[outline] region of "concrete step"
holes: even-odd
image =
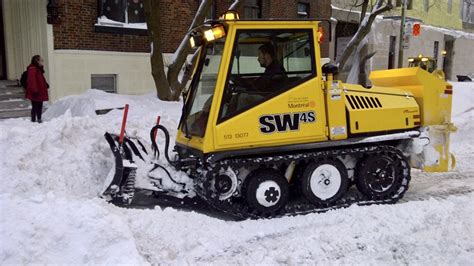
[[[9,86],[11,87],[0,87],[0,95],[4,95],[19,94],[24,94],[24,89],[21,87],[13,86]]]
[[[31,113],[31,109],[21,109],[17,110],[6,110],[4,111],[0,110],[0,119],[16,118],[23,117],[30,117]]]
[[[18,86],[17,81],[0,80],[0,119],[14,118],[23,117],[30,117],[31,111],[31,101],[24,99],[24,89]],[[45,108],[43,108],[44,113]]]
[[[31,104],[29,100],[21,99],[14,99],[16,100],[0,101],[0,110],[4,110],[4,111],[8,110],[27,109],[31,108]]]
[[[0,94],[0,102],[2,101],[6,101],[18,99],[24,99],[24,94],[22,93],[20,94]]]
[[[6,87],[17,86],[18,84],[19,83],[15,80],[0,80],[0,88]]]

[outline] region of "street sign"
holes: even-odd
[[[411,36],[412,34],[412,30],[414,23],[411,21],[407,21],[405,24],[405,33],[407,36]]]
[[[405,49],[409,49],[410,40],[410,36],[405,34],[402,39],[402,48]]]

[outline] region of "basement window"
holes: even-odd
[[[117,93],[117,75],[115,74],[92,74],[91,77],[91,88],[94,89],[101,90],[110,93]]]

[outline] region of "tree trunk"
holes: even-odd
[[[163,5],[161,5],[159,0],[144,0],[145,16],[152,48],[151,59],[152,74],[155,83],[158,99],[168,101],[175,101],[179,100],[181,92],[189,79],[196,57],[196,53],[193,57],[191,64],[187,64],[187,58],[193,51],[189,44],[189,31],[199,25],[203,24],[205,16],[209,12],[211,5],[211,0],[202,0],[187,33],[183,38],[166,70],[163,60],[162,47],[162,41],[167,41],[161,33],[162,29],[161,17]],[[233,10],[237,8],[241,1],[235,0],[232,4],[229,9]],[[180,81],[178,78],[184,65],[185,69]]]
[[[162,50],[161,35],[161,29],[162,25],[160,20],[160,16],[161,12],[159,5],[159,1],[153,0],[144,0],[144,9],[145,13],[148,32],[151,42],[151,61],[152,75],[154,79],[157,92],[157,97],[161,100],[169,101],[174,100],[174,96],[172,92],[165,73],[165,68],[163,60]]]
[[[349,42],[341,57],[339,59],[337,63],[339,67],[340,71],[343,71],[349,58],[355,51],[361,42],[370,31],[373,23],[378,15],[393,8],[391,0],[387,0],[387,4],[383,5],[384,0],[377,0],[374,9],[369,16],[364,18],[358,29],[356,33],[353,37]]]

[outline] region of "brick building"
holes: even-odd
[[[1,0],[1,12],[3,25],[0,37],[1,59],[3,63],[0,71],[3,79],[18,79],[34,54],[40,54],[45,58],[46,74],[51,86],[50,94],[54,100],[67,95],[80,93],[90,88],[100,88],[118,93],[137,94],[148,92],[154,89],[149,58],[150,54],[150,42],[146,27],[143,0]],[[243,18],[329,18],[331,10],[330,0],[242,0],[238,10]],[[162,12],[163,36],[167,36],[162,41],[166,60],[179,44],[199,6],[200,0],[184,0],[180,1],[160,0],[161,4],[166,7]],[[208,18],[215,18],[227,9],[233,1],[229,0],[214,0]],[[327,57],[330,46],[326,43],[322,48],[323,56]]]

